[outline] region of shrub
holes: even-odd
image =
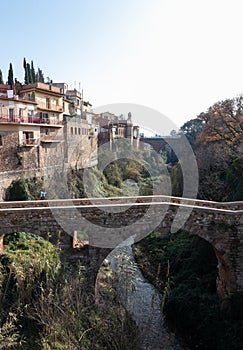
[[[7,191],[6,195],[6,199],[11,201],[34,200],[39,199],[39,194],[41,189],[43,185],[43,181],[40,179],[34,178],[30,179],[18,178],[20,179],[13,180],[10,186]]]

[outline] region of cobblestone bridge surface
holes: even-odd
[[[82,233],[82,237],[89,242],[90,246],[102,248],[104,252],[104,259],[107,252],[107,248],[112,249],[132,235],[136,235],[136,240],[140,240],[156,228],[164,228],[163,232],[175,232],[181,227],[191,235],[197,235],[211,244],[218,260],[218,273],[217,284],[218,292],[224,296],[243,291],[243,202],[222,203],[164,196],[149,196],[144,197],[97,198],[91,199],[67,199],[20,202],[0,202],[0,247],[3,254],[3,240],[4,234],[19,231],[32,232],[50,240],[54,243],[59,243],[64,252],[69,251],[73,243],[73,237]]]

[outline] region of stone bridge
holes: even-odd
[[[143,144],[148,144],[153,147],[153,148],[158,154],[161,150],[165,150],[166,146],[170,146],[171,149],[175,151],[182,145],[185,137],[176,136],[172,137],[167,136],[165,137],[141,137],[140,140],[139,138],[141,146]]]
[[[104,252],[102,259],[106,257],[107,252],[132,235],[136,235],[137,242],[158,227],[164,233],[170,232],[172,226],[174,232],[181,227],[191,235],[197,235],[209,243],[213,248],[218,261],[218,269],[217,288],[220,295],[228,296],[236,292],[243,292],[243,202],[222,203],[164,196],[148,196],[146,197],[130,197],[90,199],[68,199],[20,202],[0,202],[0,231],[2,244],[1,248],[3,254],[3,240],[4,234],[19,231],[31,232],[48,239],[55,244],[59,244],[64,254],[74,250],[73,241],[85,241]]]

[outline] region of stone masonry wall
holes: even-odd
[[[91,137],[87,135],[83,135],[78,137],[77,135],[73,135],[73,137],[69,137],[68,142],[67,149],[68,147],[68,163],[71,167],[79,169],[88,167],[93,166],[97,164],[97,136]]]
[[[49,167],[55,165],[59,165],[60,166],[64,164],[64,143],[62,142],[51,142],[49,143],[42,143],[40,148],[39,151],[39,166],[40,168]]]
[[[5,172],[1,172],[0,175],[0,201],[6,200],[5,199],[6,190],[8,189],[11,184],[13,180],[15,180],[19,178],[23,178],[27,179],[35,177],[37,178],[41,178],[46,174],[49,172],[53,173],[53,169],[57,169],[58,172],[59,167],[54,164],[48,168],[49,167],[37,168],[28,169],[22,170],[24,169],[18,170]],[[9,203],[14,203],[12,202],[2,202],[6,204]]]
[[[0,147],[0,170],[1,172],[14,170],[21,169],[22,167],[20,159],[18,153],[18,143],[19,141],[18,136],[18,132],[5,131],[1,131],[2,140],[2,144]]]

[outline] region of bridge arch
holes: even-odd
[[[224,298],[226,297],[230,297],[233,291],[239,289],[239,279],[237,274],[236,265],[236,259],[232,256],[234,256],[234,251],[232,251],[232,247],[237,244],[238,238],[238,234],[237,225],[229,224],[222,222],[216,222],[211,219],[205,225],[205,220],[204,215],[201,215],[202,221],[204,220],[204,225],[198,225],[199,221],[197,221],[197,225],[193,225],[191,219],[186,223],[185,228],[189,235],[195,235],[199,237],[210,244],[214,251],[215,256],[217,260],[217,265],[218,275],[216,281],[217,291],[219,295]]]
[[[205,247],[209,246],[208,247],[208,251],[210,249],[214,256],[216,262],[217,262],[215,266],[217,273],[215,277],[215,284],[217,291],[218,295],[223,298],[229,298],[236,285],[235,274],[234,269],[230,261],[228,254],[224,249],[220,242],[215,240],[212,236],[201,229],[193,233],[192,229],[183,228],[183,232],[187,233],[190,236],[196,237],[204,243]],[[222,231],[221,232],[222,235]]]

